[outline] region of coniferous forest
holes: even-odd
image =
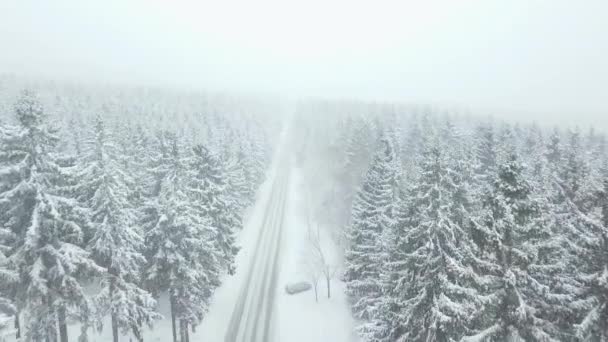
[[[536,123],[527,125],[506,122],[425,106],[339,101],[318,101],[301,105],[299,112],[301,141],[316,142],[301,145],[301,164],[325,165],[319,176],[331,184],[315,196],[320,207],[331,204],[324,219],[338,229],[344,251],[344,269],[342,274],[353,315],[359,321],[357,330],[364,341],[602,341],[608,340],[608,261],[606,257],[608,233],[608,154],[605,135],[583,127],[557,128]]]
[[[608,342],[608,0],[244,0],[0,0],[0,342]]]
[[[46,82],[26,82],[7,76],[0,79],[0,261],[1,325],[3,334],[27,341],[68,341],[68,323],[80,322],[79,341],[87,341],[87,332],[102,329],[103,317],[109,317],[114,342],[123,334],[129,334],[142,341],[142,327],[151,328],[161,316],[157,310],[157,299],[162,293],[169,297],[174,340],[188,341],[189,329],[195,329],[207,313],[210,297],[223,278],[233,273],[235,255],[238,251],[234,236],[242,229],[243,216],[254,201],[256,190],[263,180],[271,155],[275,128],[259,121],[271,107],[262,101],[223,95],[176,93],[145,88],[94,87]]]
[[[362,341],[605,341],[608,337],[608,153],[604,134],[591,129],[507,122],[431,106],[312,99],[297,103],[291,124],[291,158],[317,181],[310,189],[312,208],[319,223],[331,229],[344,263],[335,273],[345,284],[346,297]],[[173,340],[185,342],[206,317],[214,292],[235,273],[235,258],[240,248],[235,240],[265,178],[284,118],[274,115],[280,108],[279,100],[239,95],[175,92],[160,89],[25,81],[6,76],[0,80],[0,216],[1,332],[25,341],[67,341],[77,328],[78,341],[87,341],[91,332],[109,329],[115,342],[127,334],[143,342],[143,331],[163,319],[171,320]],[[162,296],[168,297],[170,317],[164,317],[157,308]]]

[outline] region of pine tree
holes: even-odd
[[[233,214],[237,216],[238,220],[242,222],[244,211],[251,203],[253,186],[247,183],[245,168],[239,161],[236,154],[227,155],[227,159],[223,162],[224,168],[223,174],[226,176],[226,189],[225,191],[230,200],[229,203],[230,208],[229,209]]]
[[[19,313],[13,300],[8,299],[15,297],[18,289],[19,278],[17,273],[11,266],[10,261],[7,257],[17,245],[19,236],[15,232],[21,223],[23,218],[18,215],[22,206],[14,206],[17,204],[5,199],[6,192],[17,186],[21,180],[21,176],[19,172],[19,168],[14,165],[17,160],[20,156],[6,146],[18,141],[21,135],[18,127],[0,124],[0,196],[2,196],[0,202],[0,294],[0,339],[11,332],[8,320],[14,315],[16,332],[16,337],[20,339],[21,335],[19,320]]]
[[[246,142],[238,142],[238,149],[235,156],[236,162],[240,166],[243,178],[246,187],[241,188],[241,193],[242,197],[246,202],[246,207],[254,203],[256,191],[257,183],[255,168],[255,164],[253,162],[253,156],[249,153],[248,146]],[[234,175],[238,177],[238,174]]]
[[[6,256],[6,253],[10,251],[10,246],[5,244],[11,241],[12,236],[11,232],[4,228],[0,228],[0,341],[4,341],[7,336],[16,332],[12,327],[13,319],[16,319],[17,310],[12,299],[8,296],[15,292],[15,286],[18,282],[18,275],[10,266],[9,261]],[[20,337],[18,333],[16,337]]]
[[[437,142],[428,145],[421,162],[421,173],[414,181],[402,202],[405,207],[401,209],[394,235],[395,241],[391,244],[389,270],[389,284],[386,294],[392,297],[386,307],[394,306],[394,312],[389,317],[391,326],[389,340],[402,341],[454,341],[468,333],[474,319],[481,306],[477,289],[481,281],[469,264],[472,260],[472,247],[469,241],[462,238],[467,235],[466,213],[461,212],[468,207],[466,190],[460,183],[462,175],[455,174],[458,170],[445,154],[446,148],[441,149]]]
[[[539,204],[532,197],[532,189],[523,176],[523,168],[512,149],[499,165],[498,172],[492,190],[486,201],[487,212],[484,224],[489,232],[490,244],[493,250],[487,262],[495,265],[485,268],[488,276],[495,280],[487,286],[487,301],[484,311],[484,324],[487,328],[464,340],[485,341],[554,341],[557,333],[555,325],[545,315],[544,309],[550,305],[550,289],[536,271],[545,267],[539,260],[543,251],[543,242],[551,238],[551,231],[539,217]]]
[[[155,293],[168,292],[170,298],[174,341],[177,341],[177,322],[179,324],[182,341],[187,340],[188,326],[198,324],[207,310],[213,289],[219,285],[219,274],[221,267],[221,256],[216,247],[217,232],[210,218],[203,216],[191,204],[192,200],[188,193],[186,166],[180,152],[176,136],[169,133],[166,137],[167,148],[163,175],[158,186],[158,196],[153,199],[154,221],[148,222],[153,224],[146,233],[145,241],[148,264],[145,273],[145,278],[149,288]]]
[[[60,167],[56,162],[58,157],[55,152],[58,141],[55,130],[49,127],[42,107],[35,94],[29,91],[24,91],[15,106],[15,112],[19,125],[19,132],[2,141],[3,159],[11,164],[9,172],[13,181],[0,195],[0,203],[7,208],[5,225],[16,238],[8,256],[10,266],[19,274],[15,295],[19,311],[27,312],[27,337],[36,341],[44,338],[48,341],[57,341],[57,323],[61,340],[67,342],[67,309],[80,307],[86,300],[86,296],[77,279],[87,273],[100,271],[87,252],[80,247],[82,243],[82,229],[74,220],[77,203],[74,198],[66,197],[64,189],[60,188],[60,179],[71,178],[70,170]]]
[[[547,160],[550,166],[556,167],[560,162],[562,158],[562,154],[561,137],[559,132],[556,128],[549,138],[549,142],[546,148],[547,152],[546,153]]]
[[[347,287],[347,294],[353,305],[355,318],[372,321],[377,313],[380,298],[382,294],[382,283],[380,277],[385,259],[384,236],[389,230],[393,222],[393,210],[396,198],[396,191],[395,186],[397,177],[394,152],[387,136],[381,139],[380,148],[376,153],[353,205],[353,217],[348,238],[349,245],[345,257],[345,279]],[[362,326],[361,332],[365,335],[374,335],[376,328],[372,326]]]
[[[484,124],[477,127],[474,135],[475,145],[474,172],[475,170],[473,186],[471,195],[475,203],[480,207],[485,197],[492,187],[492,181],[494,180],[496,171],[498,147],[495,138],[493,125]],[[482,254],[489,248],[488,244],[491,232],[482,224],[474,224],[470,229],[471,238],[477,246]]]
[[[250,182],[253,186],[253,192],[255,195],[255,190],[264,180],[265,172],[268,159],[268,155],[266,147],[265,137],[261,129],[252,129],[248,127],[247,130],[245,145],[246,157],[250,159],[247,164],[250,169],[249,176],[250,174]],[[260,126],[257,122],[253,122],[254,127]]]
[[[142,255],[143,243],[142,232],[135,226],[132,208],[129,202],[129,192],[125,183],[124,166],[117,157],[118,152],[106,130],[103,120],[97,116],[94,129],[95,140],[83,180],[87,187],[86,192],[91,194],[87,202],[91,215],[92,237],[88,244],[93,258],[98,264],[106,270],[102,279],[101,293],[97,297],[98,310],[101,317],[110,315],[113,335],[113,341],[118,342],[119,330],[125,333],[132,330],[136,336],[141,337],[141,324],[151,325],[154,319],[161,317],[155,311],[156,302],[149,293],[139,287],[139,275],[146,258]]]
[[[493,126],[489,124],[479,126],[477,129],[478,149],[478,158],[480,162],[478,172],[484,179],[488,177],[492,180],[492,174],[495,170],[497,163],[497,144]]]
[[[234,259],[238,251],[235,242],[234,232],[241,227],[241,223],[237,213],[230,209],[235,206],[230,202],[231,198],[227,195],[224,174],[218,158],[202,145],[195,145],[192,150],[192,155],[190,162],[188,176],[189,181],[188,194],[193,200],[193,205],[198,212],[200,216],[208,218],[216,231],[215,241],[218,249],[221,253],[221,263],[230,275],[234,273]]]
[[[608,298],[606,294],[608,290],[608,165],[605,160],[599,172],[602,176],[602,188],[596,195],[594,210],[586,212],[566,197],[566,201],[570,204],[571,209],[574,213],[580,228],[577,232],[577,246],[581,246],[577,253],[577,263],[572,264],[577,267],[576,279],[580,282],[577,300],[572,302],[572,308],[579,314],[578,321],[575,327],[575,334],[582,341],[603,341],[608,340]],[[599,214],[596,219],[595,213]],[[577,198],[586,197],[582,195]]]
[[[131,175],[131,180],[132,187],[130,190],[130,201],[135,209],[142,207],[144,200],[150,189],[150,175],[147,167],[150,162],[150,146],[152,144],[145,129],[141,125],[137,125],[135,131],[125,143],[132,145],[129,157],[130,159],[130,169],[128,170]]]
[[[544,145],[543,133],[539,126],[534,125],[529,129],[527,130],[526,135],[523,139],[525,141],[524,146],[522,149],[523,152],[522,157],[529,166],[525,171],[528,178],[537,181],[541,180],[546,172],[548,162],[547,161],[547,150],[545,144]]]

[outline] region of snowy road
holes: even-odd
[[[270,199],[266,208],[261,228],[248,272],[239,292],[225,336],[225,342],[269,342],[273,340],[273,315],[279,267],[279,257],[281,236],[284,219],[289,180],[289,167],[278,167],[279,171],[272,185]]]

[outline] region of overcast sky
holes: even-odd
[[[105,0],[101,1],[63,0],[0,0],[0,71],[57,78],[81,79],[228,90],[271,92],[294,96],[325,96],[463,105],[500,116],[608,127],[608,0],[401,0],[397,1],[317,0],[210,1],[202,0]]]

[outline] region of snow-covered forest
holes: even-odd
[[[606,341],[608,337],[608,269],[608,154],[605,135],[583,127],[558,128],[541,124],[522,125],[424,106],[335,101],[312,101],[300,105],[296,118],[301,144],[298,153],[301,164],[320,184],[314,194],[318,216],[332,228],[343,249],[344,264],[341,272],[352,313],[357,321],[357,331],[364,341]]]
[[[97,341],[99,337],[144,341],[146,336],[155,336],[156,325],[169,321],[172,341],[189,342],[215,305],[226,305],[216,291],[241,276],[243,302],[230,302],[235,308],[226,337],[254,341],[257,326],[247,323],[252,315],[265,315],[264,326],[272,319],[275,284],[283,249],[295,249],[279,233],[297,222],[285,221],[285,192],[277,198],[271,191],[289,181],[280,174],[292,159],[303,183],[306,234],[304,271],[283,273],[283,277],[306,277],[314,286],[313,312],[324,305],[345,306],[355,323],[334,328],[354,331],[349,341],[379,342],[410,341],[605,341],[608,337],[608,155],[605,135],[590,128],[514,123],[434,106],[308,99],[292,104],[294,115],[284,115],[286,104],[278,99],[232,94],[174,91],[168,89],[38,81],[6,76],[0,77],[0,338],[9,341]],[[260,226],[275,227],[274,234],[242,230],[254,207],[265,204],[257,192],[265,182],[271,185]],[[235,262],[245,241],[238,242],[242,232],[268,244],[244,254],[251,263],[248,270]],[[244,308],[253,297],[266,309]],[[164,299],[169,309],[160,310]]]
[[[162,318],[155,304],[161,293],[169,297],[174,340],[189,341],[188,334],[205,318],[211,296],[222,280],[234,273],[234,259],[239,250],[234,237],[242,228],[243,216],[255,199],[255,191],[264,180],[277,134],[277,123],[268,117],[275,105],[259,99],[218,94],[180,93],[148,88],[105,87],[51,82],[33,82],[5,76],[0,79],[0,243],[1,339],[9,337],[30,341],[67,341],[74,322],[79,324],[78,341],[87,341],[88,331],[110,329],[116,342],[120,333],[143,341],[142,330]]]
[[[608,342],[608,0],[253,0],[0,0],[0,342]]]

